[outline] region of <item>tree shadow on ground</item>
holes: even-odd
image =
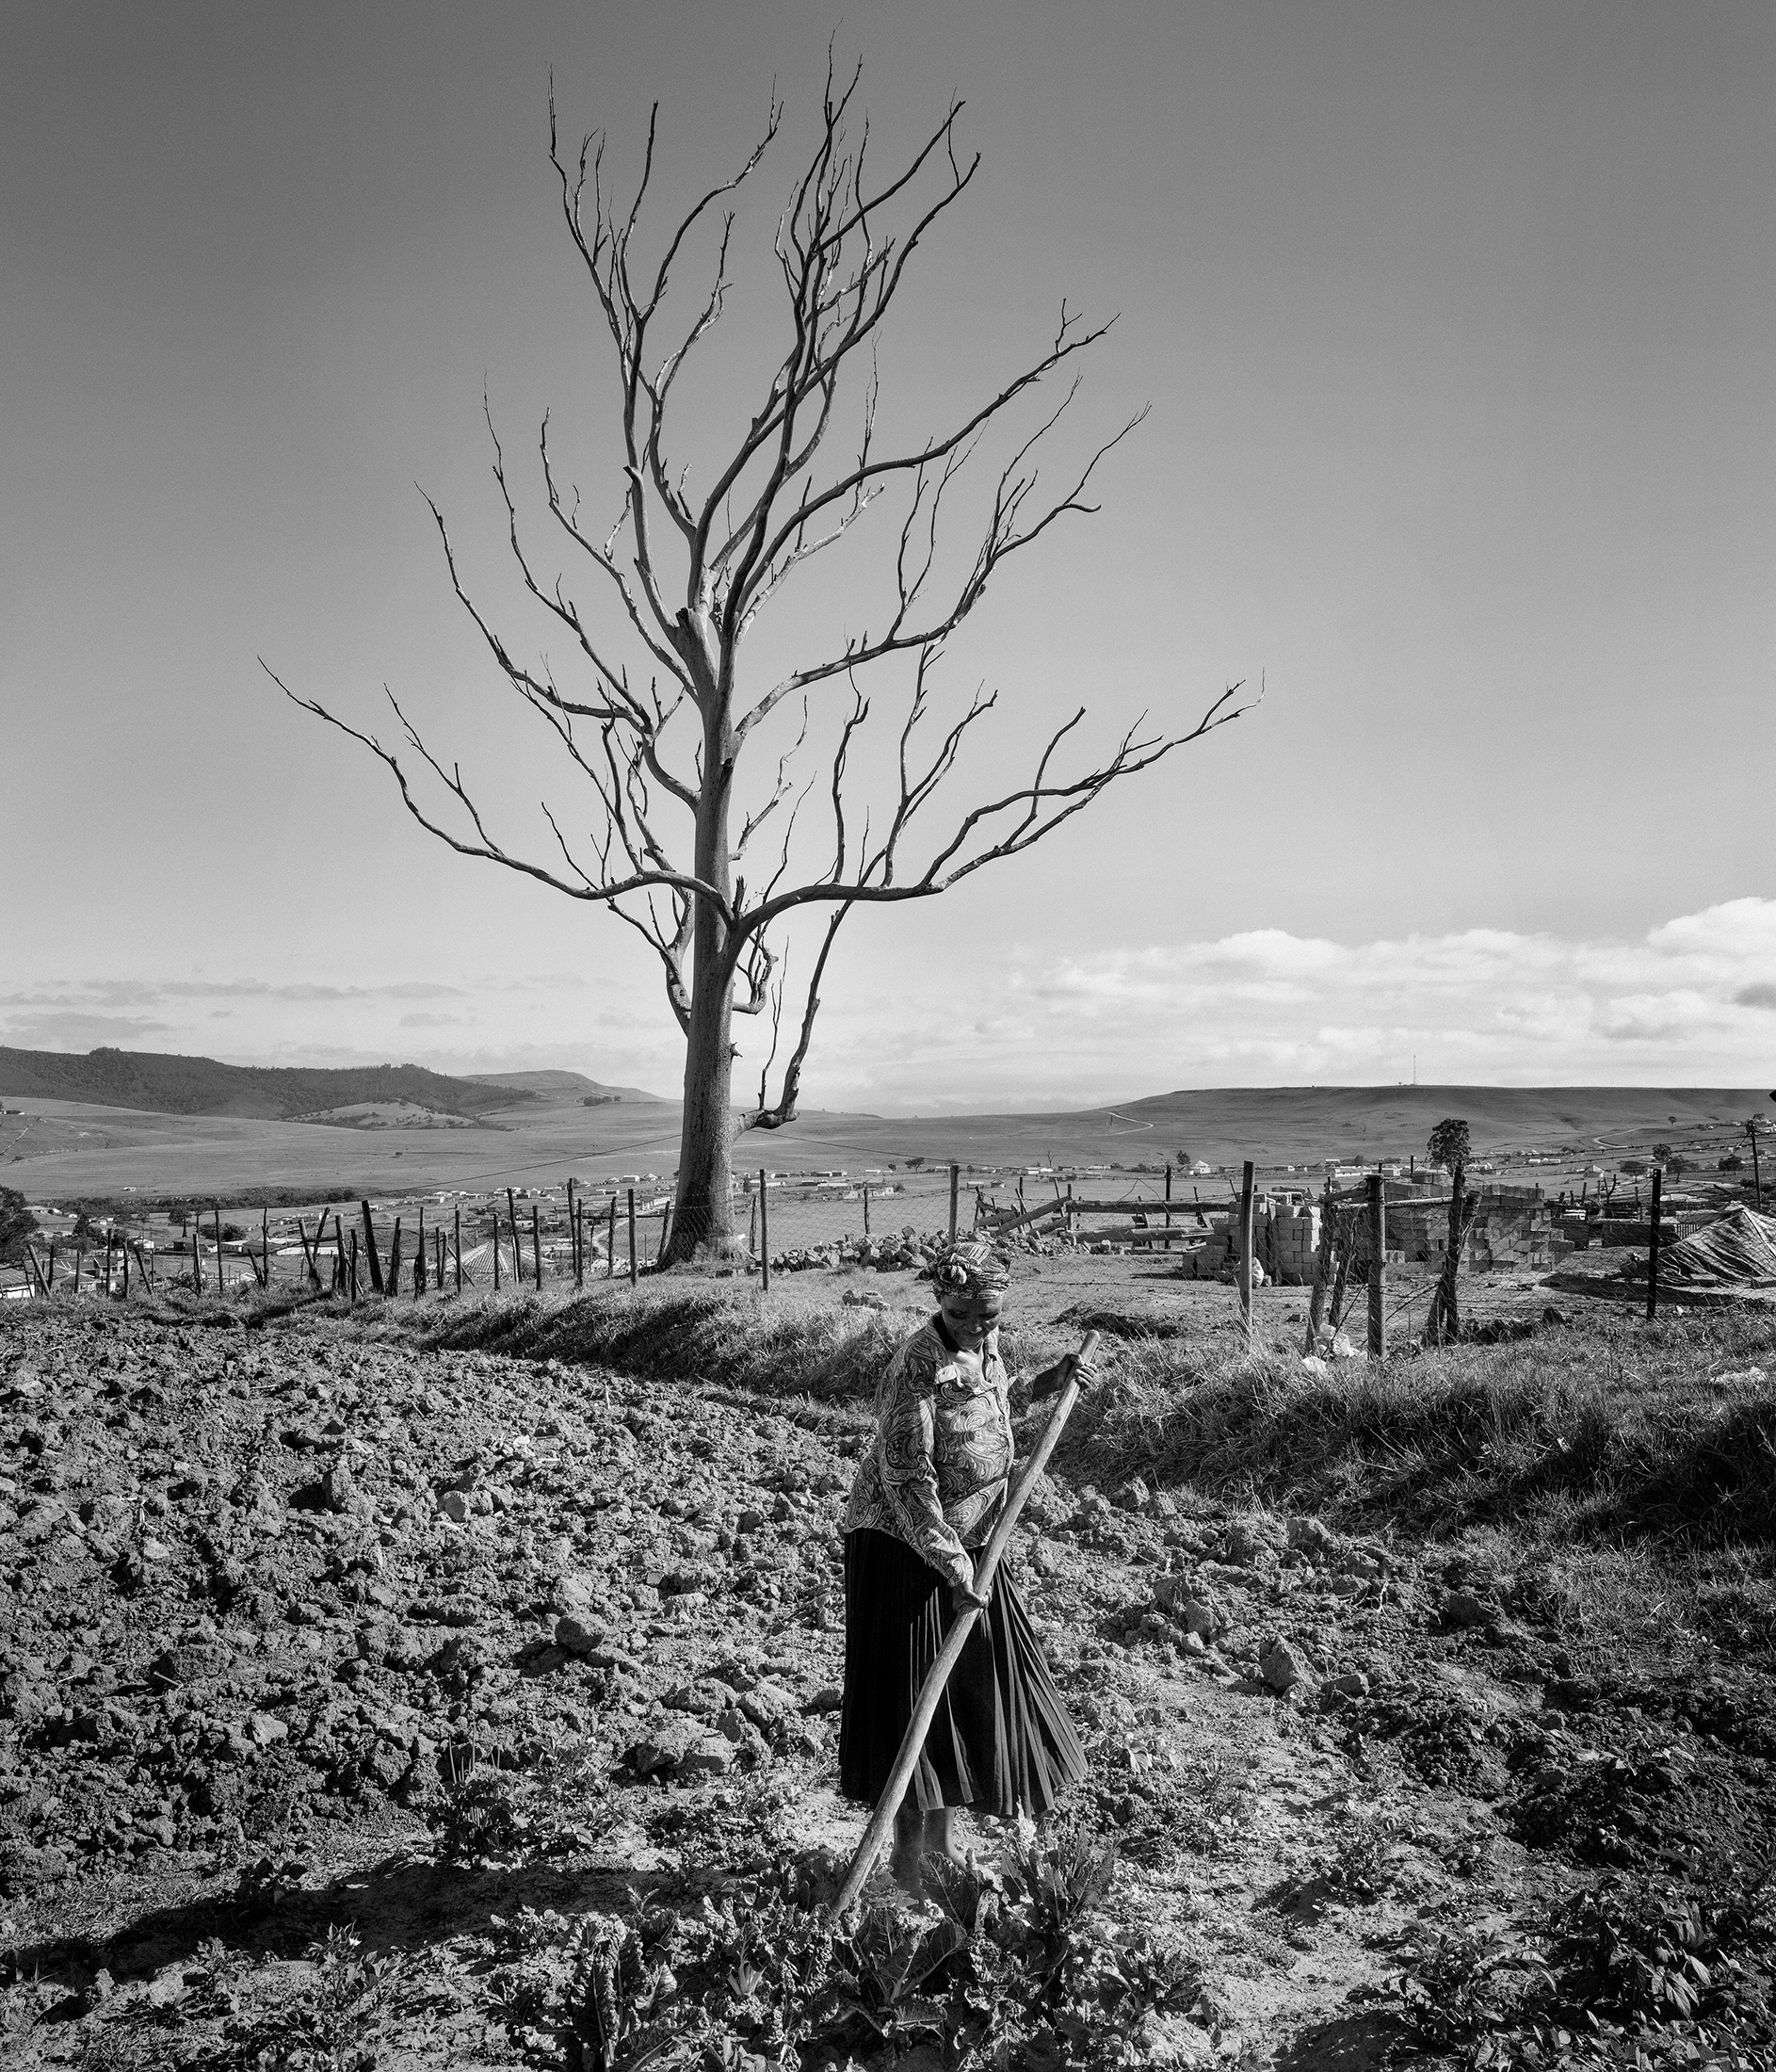
[[[1402,2025],[1391,2015],[1373,2013],[1342,2016],[1316,2024],[1303,2032],[1274,2060],[1274,2072],[1367,2072],[1385,2064],[1403,2037]]]
[[[401,1851],[366,1865],[337,1868],[313,1887],[292,1877],[246,1875],[235,1888],[146,1911],[110,1934],[46,1938],[10,1952],[14,1973],[85,1987],[102,1967],[117,1982],[146,1978],[218,1938],[229,1948],[274,1958],[298,1957],[331,1925],[351,1924],[371,1951],[421,1951],[527,1907],[571,1916],[620,1906],[630,1887],[649,1882],[625,1866],[580,1865],[469,1868]]]

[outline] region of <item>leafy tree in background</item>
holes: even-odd
[[[1446,1118],[1434,1126],[1427,1142],[1428,1155],[1430,1164],[1448,1168],[1452,1177],[1447,1233],[1443,1268],[1429,1305],[1423,1341],[1429,1346],[1460,1337],[1458,1282],[1460,1258],[1477,1209],[1477,1196],[1464,1189],[1465,1169],[1471,1151],[1469,1124],[1463,1119]]]
[[[1445,1167],[1453,1174],[1464,1168],[1471,1156],[1470,1125],[1464,1119],[1441,1120],[1433,1128],[1428,1141],[1428,1157],[1432,1166]]]
[[[26,1240],[39,1227],[36,1219],[26,1206],[24,1196],[15,1190],[0,1186],[0,1263],[23,1264]]]
[[[452,587],[492,658],[495,678],[541,721],[576,799],[543,812],[539,850],[519,855],[492,829],[455,759],[434,752],[390,694],[402,738],[394,749],[278,682],[294,700],[382,760],[414,819],[446,845],[618,914],[655,952],[686,1047],[682,1136],[669,1261],[735,1243],[731,1190],[735,1131],[793,1122],[827,963],[838,929],[857,905],[927,898],[1045,838],[1111,786],[1241,715],[1236,684],[1178,727],[1138,720],[1097,753],[1074,754],[1084,706],[1044,738],[1018,730],[1019,769],[939,818],[930,804],[998,700],[981,690],[944,714],[938,690],[945,650],[1005,562],[1066,517],[1090,513],[1093,473],[1144,411],[1044,486],[1037,460],[1078,390],[1073,367],[1106,332],[1062,307],[1049,344],[943,430],[886,439],[877,358],[885,321],[919,245],[965,192],[980,161],[959,153],[957,103],[912,156],[875,178],[868,124],[830,66],[815,142],[780,211],[766,271],[783,294],[782,355],[757,376],[728,348],[718,393],[736,399],[731,428],[693,471],[679,376],[694,355],[706,360],[731,288],[732,197],[749,181],[778,136],[783,109],[773,100],[757,144],[735,175],[709,188],[644,257],[640,219],[654,179],[656,108],[634,197],[621,202],[605,182],[602,135],[563,154],[550,101],[550,150],[567,228],[614,354],[621,500],[615,523],[593,521],[559,461],[545,415],[538,443],[543,505],[562,562],[545,566],[524,526],[492,416],[493,471],[517,571],[541,630],[563,639],[575,677],[515,653],[466,591],[442,512],[432,507]],[[896,511],[875,537],[882,615],[753,674],[744,638],[805,561],[864,530],[879,500]],[[805,913],[821,921],[776,1099],[768,1092],[786,1000],[788,924]],[[771,1035],[755,1102],[736,1112],[732,1093],[735,1016],[765,1016]],[[875,701],[896,666],[902,672],[879,761],[889,776],[873,801],[858,782]],[[705,242],[707,289],[668,301],[673,272]],[[999,456],[957,542],[956,512],[997,437]],[[602,615],[576,590],[583,579],[610,609]]]

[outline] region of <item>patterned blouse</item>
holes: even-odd
[[[994,1329],[977,1354],[954,1350],[944,1340],[935,1316],[913,1332],[895,1354],[877,1391],[875,1442],[859,1465],[845,1514],[842,1530],[875,1530],[899,1538],[956,1586],[970,1586],[974,1570],[969,1549],[984,1544],[999,1514],[1014,1455],[1006,1374]]]

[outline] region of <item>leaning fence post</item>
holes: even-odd
[[[513,1274],[515,1282],[521,1286],[523,1281],[521,1242],[515,1213],[515,1200],[513,1190],[509,1186],[507,1190],[509,1207],[509,1222],[513,1253]]]
[[[73,1280],[73,1292],[76,1297],[80,1296],[84,1260],[84,1245],[77,1245]]]
[[[958,1205],[960,1166],[953,1161],[949,1167],[949,1202],[948,1233],[951,1243],[956,1240],[958,1230]]]
[[[496,1206],[492,1218],[492,1285],[495,1292],[499,1291],[501,1285],[501,1268],[500,1237]]]
[[[616,1256],[618,1204],[614,1190],[610,1199],[608,1212],[607,1264],[607,1279],[614,1279],[616,1275]]]
[[[1656,1316],[1658,1290],[1658,1272],[1660,1249],[1661,1172],[1656,1168],[1652,1176],[1648,1269],[1648,1294],[1646,1315],[1650,1320]]]
[[[463,1275],[460,1236],[461,1212],[460,1206],[454,1212],[455,1289],[457,1296],[461,1295]]]
[[[381,1264],[374,1235],[371,1207],[367,1199],[363,1199],[361,1205],[364,1248],[367,1258],[371,1292],[384,1294],[384,1282]]]
[[[760,1169],[758,1179],[759,1227],[760,1238],[759,1254],[761,1264],[761,1293],[767,1293],[769,1289],[770,1265],[770,1251],[768,1234],[768,1208],[766,1186],[766,1170]]]
[[[1238,1293],[1248,1353],[1252,1350],[1255,1334],[1252,1284],[1254,1165],[1252,1160],[1245,1160],[1243,1167],[1239,1234]]]
[[[1380,1361],[1386,1355],[1385,1270],[1386,1238],[1384,1183],[1380,1172],[1367,1176],[1369,1243],[1367,1357]]]

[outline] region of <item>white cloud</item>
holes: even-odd
[[[1776,900],[1746,897],[1661,922],[1638,939],[1587,940],[1489,929],[1347,943],[1264,929],[1214,939],[1057,957],[1031,944],[975,945],[961,978],[936,960],[835,957],[804,1083],[805,1106],[920,1112],[1090,1105],[1187,1085],[1395,1082],[1416,1071],[1421,1082],[1771,1084],[1770,1013],[1776,1007]],[[682,1049],[656,986],[591,971],[396,979],[371,984],[265,979],[65,981],[0,994],[0,1041],[76,1049],[103,1041],[200,1050],[213,1003],[230,1004],[229,1060],[274,1063],[409,1060],[456,1072],[558,1065],[670,1094],[682,1075]],[[768,1030],[742,1022],[735,1089],[752,1092]]]
[[[1051,959],[1015,948],[973,981],[994,1011],[964,1019],[946,1012],[937,987],[870,997],[832,995],[816,1044],[818,1099],[921,1109],[1093,1102],[1182,1086],[1224,1083],[1386,1083],[1416,1073],[1421,1082],[1763,1084],[1771,1075],[1767,1009],[1776,1005],[1776,901],[1747,897],[1659,924],[1638,940],[1583,940],[1488,929],[1345,944],[1267,929],[1210,940]]]

